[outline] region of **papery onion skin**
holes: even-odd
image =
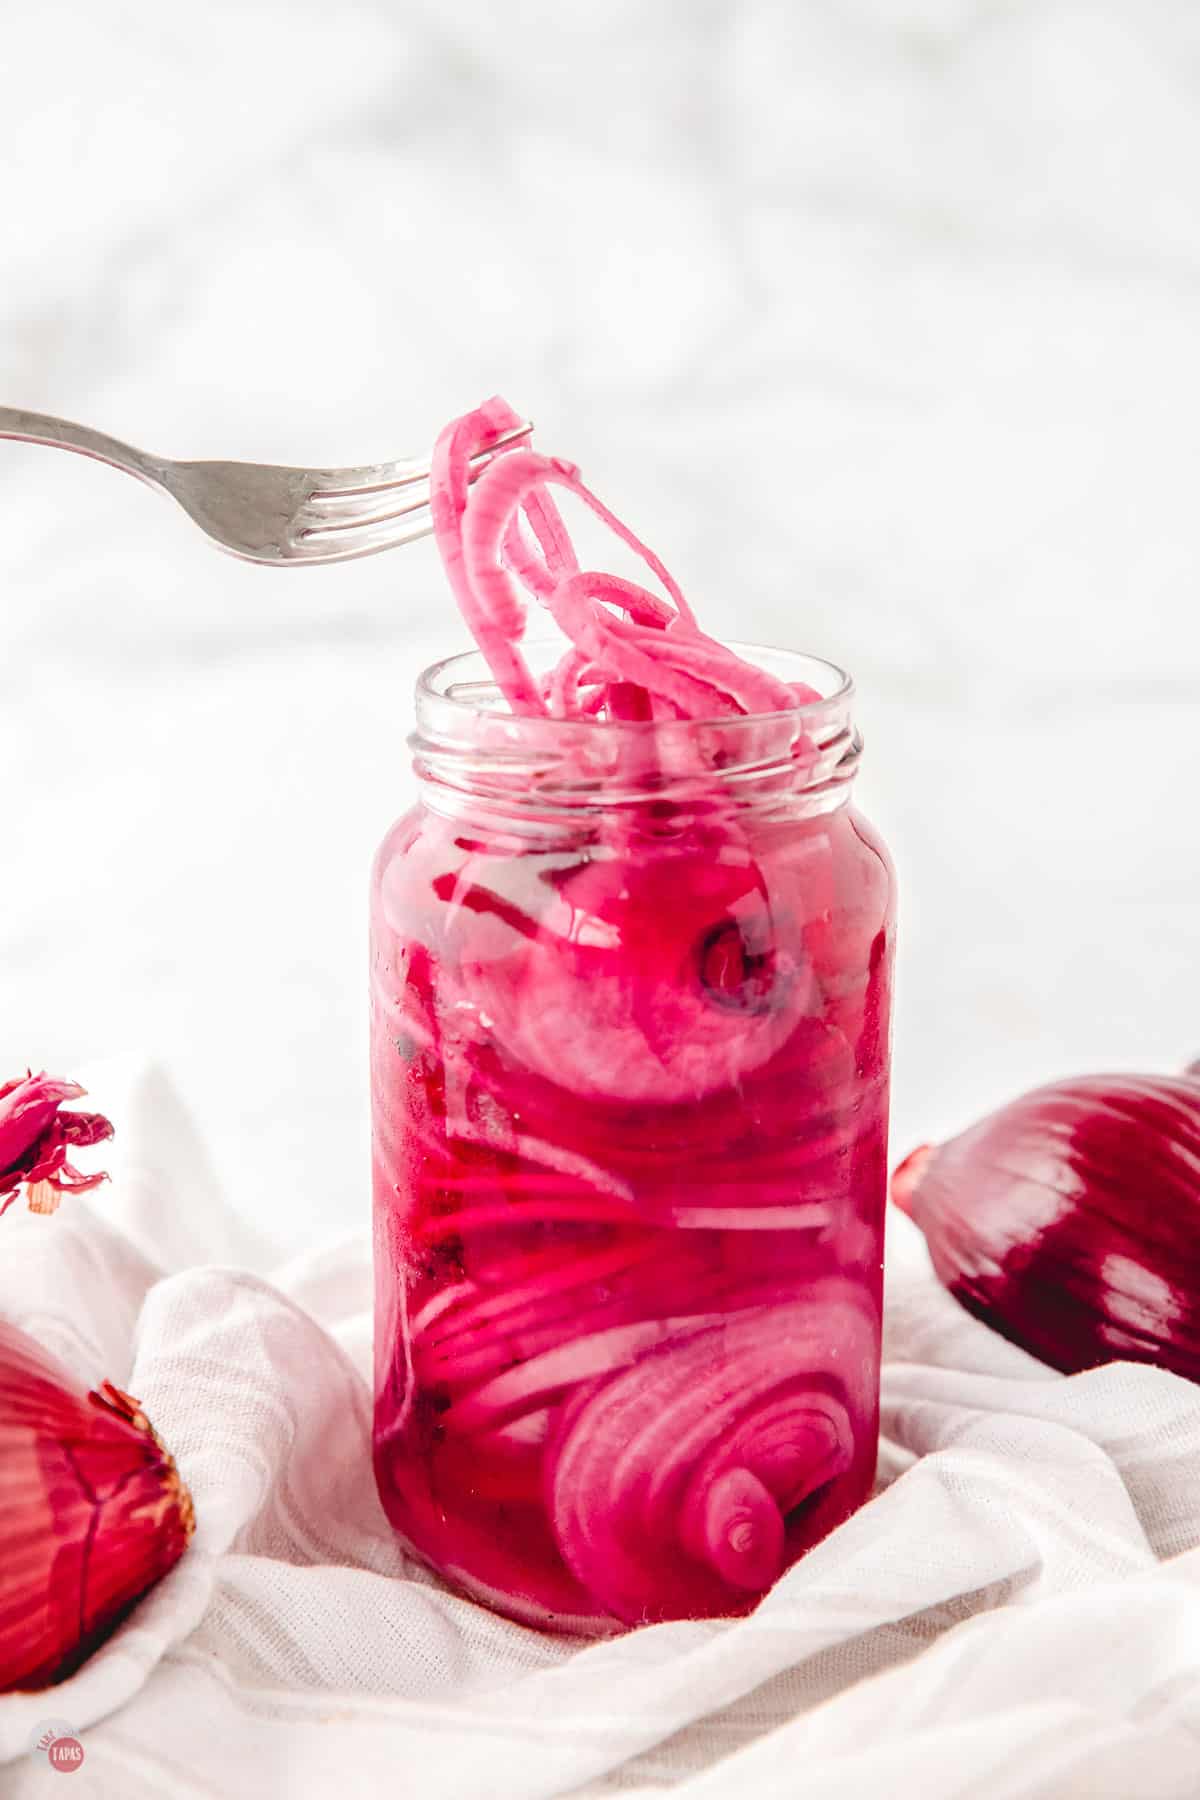
[[[966,1308],[1015,1343],[1061,1371],[1074,1372],[1120,1359],[1150,1363],[1200,1381],[1200,1085],[1194,1077],[1115,1074],[1069,1079],[1033,1090],[939,1147],[923,1146],[898,1167],[892,1178],[892,1199],[924,1232],[937,1276]]]
[[[88,1394],[28,1335],[0,1320],[0,1691],[41,1689],[69,1676],[183,1554],[195,1526],[192,1502],[173,1461],[156,1436],[136,1400],[108,1384]]]
[[[31,1211],[54,1212],[64,1192],[87,1193],[108,1178],[105,1174],[84,1175],[67,1160],[72,1148],[93,1146],[113,1136],[111,1122],[98,1113],[61,1111],[64,1103],[83,1097],[86,1090],[73,1081],[29,1073],[0,1084],[0,1215],[11,1205],[23,1185],[27,1188]]]

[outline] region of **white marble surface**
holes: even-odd
[[[177,454],[355,461],[423,445],[447,415],[499,388],[662,550],[715,626],[827,652],[856,670],[868,750],[862,800],[893,842],[904,889],[895,1148],[948,1129],[1033,1079],[1094,1065],[1171,1066],[1200,1049],[1198,479],[1200,448],[1200,13],[1190,0],[740,0],[611,0],[581,6],[222,0],[200,7],[49,0],[6,21],[2,56],[5,222],[0,301],[0,399],[76,416]],[[73,1069],[113,1049],[148,1046],[170,1065],[208,1132],[232,1197],[276,1242],[306,1242],[365,1217],[364,890],[372,847],[409,792],[404,745],[412,675],[432,653],[461,642],[428,548],[323,573],[272,575],[222,560],[166,505],[96,466],[0,445],[4,902],[0,912],[0,1063]]]

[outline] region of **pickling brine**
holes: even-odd
[[[672,615],[659,621],[665,666],[724,697],[702,715],[651,685],[608,620],[556,662],[479,635],[482,653],[438,666],[419,684],[414,744],[421,799],[384,839],[372,876],[371,960],[376,1282],[375,1472],[386,1511],[406,1544],[457,1588],[530,1625],[596,1635],[646,1621],[740,1613],[869,1494],[876,1462],[894,884],[885,850],[849,800],[859,749],[847,679],[814,658],[709,646]],[[556,514],[532,518],[545,591],[576,579]],[[733,691],[764,683],[769,710],[751,710]],[[612,607],[591,578],[587,606]]]

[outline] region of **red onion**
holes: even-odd
[[[173,1566],[185,1549],[195,1523],[192,1502],[173,1463],[135,1399],[109,1384],[86,1395],[29,1336],[0,1321],[0,1691],[41,1688],[70,1674],[154,1583]]]
[[[1066,1372],[1124,1359],[1152,1363],[1200,1381],[1200,1081],[1190,1074],[1178,1077],[1115,1075],[1066,1080],[1030,1092],[940,1147],[924,1146],[902,1163],[892,1178],[892,1199],[924,1232],[938,1277],[969,1311],[1036,1356]]]
[[[194,1526],[192,1503],[174,1465],[135,1399],[108,1383],[86,1394],[32,1338],[0,1319],[0,1691],[41,1688],[68,1675],[182,1554]],[[111,1124],[99,1114],[60,1112],[63,1102],[84,1094],[78,1084],[33,1074],[0,1086],[0,1214],[26,1185],[32,1211],[52,1212],[64,1191],[84,1191],[107,1178],[102,1174],[84,1176],[66,1160],[71,1146],[95,1144],[113,1135]]]

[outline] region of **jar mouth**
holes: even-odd
[[[844,801],[862,749],[852,716],[853,684],[849,675],[830,661],[802,653],[734,643],[728,648],[783,680],[815,689],[817,697],[776,712],[665,720],[604,720],[512,714],[479,651],[444,658],[421,674],[416,687],[416,730],[409,739],[416,771],[428,803],[447,809],[460,804],[453,794],[496,807],[510,815],[644,806],[648,800],[687,809],[803,802],[809,809],[826,810]],[[536,679],[550,673],[562,654],[562,642],[546,640],[521,646]]]
[[[601,720],[590,716],[569,719],[516,715],[508,711],[481,651],[459,652],[424,669],[415,686],[419,726],[432,711],[444,731],[458,720],[464,732],[481,716],[531,730],[544,742],[548,733],[651,735],[680,729],[702,731],[788,720],[807,730],[849,708],[855,695],[852,677],[835,663],[808,653],[730,640],[721,641],[738,656],[787,682],[805,684],[817,691],[818,698],[772,712],[732,715],[727,714],[676,721]],[[549,673],[562,653],[562,641],[547,639],[531,639],[521,646],[535,678]]]

